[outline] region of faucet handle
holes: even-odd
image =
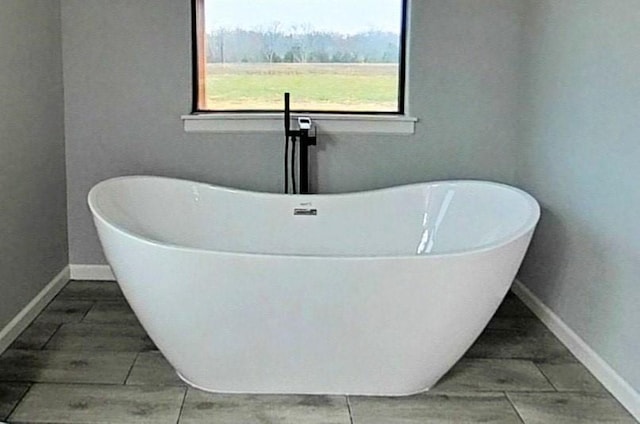
[[[304,138],[306,145],[316,145],[316,140],[315,127],[312,135],[310,135],[312,127],[312,122],[311,118],[307,117],[298,117],[298,125],[301,138]]]
[[[307,131],[311,130],[312,122],[311,118],[307,117],[298,117],[298,125],[300,130],[307,130]]]

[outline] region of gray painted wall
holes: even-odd
[[[63,42],[69,207],[70,260],[75,264],[100,264],[104,260],[85,200],[91,186],[106,178],[128,174],[151,174],[172,176],[261,191],[279,191],[283,184],[282,168],[283,141],[280,135],[229,136],[184,134],[180,116],[189,112],[191,103],[190,13],[188,0],[62,0]],[[421,120],[413,137],[333,137],[322,134],[317,151],[317,185],[319,192],[342,192],[443,178],[480,178],[511,182],[515,175],[519,57],[523,2],[510,0],[414,0],[411,43],[410,110]]]
[[[523,92],[523,140],[517,181],[539,199],[545,210],[531,249],[520,275],[520,279],[639,392],[640,388],[640,183],[640,3],[636,0],[601,1],[531,0],[526,30],[528,43],[525,88]]]
[[[58,1],[46,0],[3,0],[0,4],[0,225],[0,328],[4,327],[68,262],[66,212],[66,197],[60,19],[60,6]]]

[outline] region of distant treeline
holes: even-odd
[[[277,23],[267,29],[251,30],[238,29],[230,30],[220,30],[207,34],[207,62],[212,63],[259,63],[263,62],[272,63],[284,62],[289,63],[397,63],[399,59],[399,35],[394,33],[374,30],[350,35],[331,32],[322,32],[304,28],[296,32],[286,33],[280,29]]]

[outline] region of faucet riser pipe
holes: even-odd
[[[300,190],[300,194],[309,194],[309,190],[308,161],[308,135],[301,135],[300,139],[299,160],[299,171],[300,173],[299,178]]]

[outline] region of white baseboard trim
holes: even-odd
[[[70,266],[66,266],[3,328],[0,331],[0,353],[4,352],[15,339],[20,335],[67,283],[70,278]]]
[[[108,281],[114,281],[115,277],[109,265],[86,265],[72,264],[70,267],[72,280]]]
[[[640,394],[603,359],[553,311],[547,306],[519,280],[515,280],[512,290],[571,352],[611,393],[636,419],[640,421]]]

